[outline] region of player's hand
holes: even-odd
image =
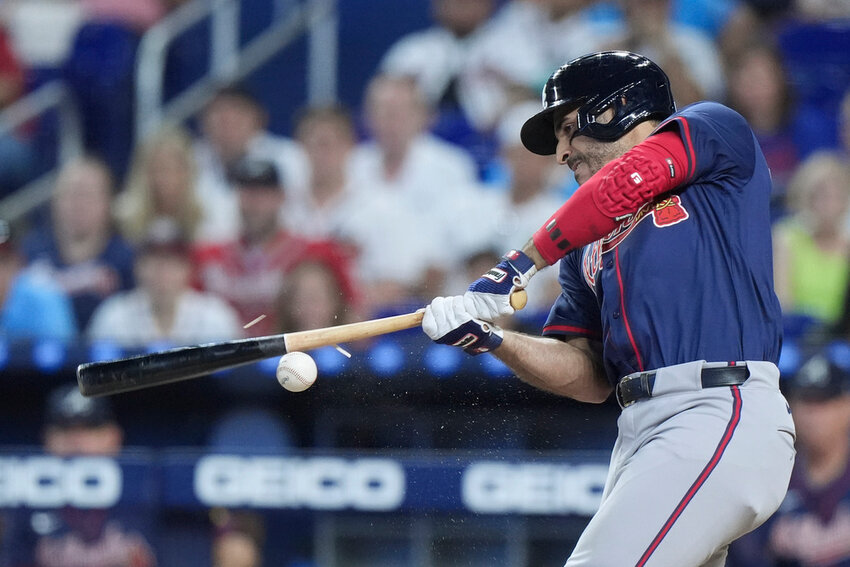
[[[530,279],[537,271],[534,261],[523,252],[516,250],[511,250],[502,257],[502,261],[470,285],[464,296],[464,300],[468,311],[473,317],[487,321],[493,321],[501,316],[514,314],[515,309],[511,304],[511,294],[526,287]]]
[[[436,297],[426,308],[422,323],[423,331],[433,340],[438,343],[463,348],[465,352],[475,355],[490,351],[501,345],[503,336],[502,330],[493,324],[475,318],[466,310],[464,296],[453,296],[449,297]]]

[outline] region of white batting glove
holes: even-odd
[[[526,287],[530,278],[538,271],[532,259],[521,251],[511,250],[502,257],[502,261],[470,285],[463,297],[466,309],[473,317],[487,321],[492,321],[501,316],[514,314],[515,308],[511,305],[510,298],[513,293]]]
[[[435,342],[461,348],[472,356],[490,351],[501,345],[504,334],[500,328],[492,324],[473,317],[466,309],[464,296],[452,296],[450,297],[436,297],[426,308],[422,323],[422,330]]]

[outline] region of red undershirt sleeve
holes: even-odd
[[[617,228],[623,218],[635,212],[640,206],[656,197],[673,189],[686,181],[687,154],[683,143],[676,131],[665,131],[649,137],[616,159],[608,163],[579,188],[533,237],[535,247],[548,264],[552,265],[570,251],[602,238]]]

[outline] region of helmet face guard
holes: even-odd
[[[580,57],[559,68],[548,80],[543,90],[543,110],[526,121],[521,130],[521,139],[527,149],[542,156],[555,154],[557,143],[554,130],[554,114],[557,109],[577,110],[577,121],[575,135],[582,135],[605,141],[612,141],[620,138],[640,122],[650,119],[662,120],[676,111],[667,76],[661,68],[643,56],[623,51],[607,51]],[[597,122],[597,117],[610,108],[614,110],[614,117],[606,123]]]

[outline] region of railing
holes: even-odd
[[[60,163],[83,153],[84,149],[81,122],[71,94],[61,81],[55,80],[41,86],[27,96],[7,107],[0,116],[0,137],[11,135],[19,128],[29,122],[43,116],[48,112],[56,110],[58,122],[57,158]],[[54,172],[50,170],[0,202],[0,216],[6,220],[13,222],[47,200],[51,191]]]
[[[213,93],[217,84],[243,79],[304,33],[309,33],[308,102],[321,102],[334,99],[336,92],[337,28],[335,0],[307,0],[280,11],[280,17],[266,29],[244,45],[239,45],[239,18],[242,5],[239,0],[193,0],[150,29],[142,40],[137,58],[136,87],[136,141],[141,140],[163,121],[182,122],[197,112]],[[181,34],[207,17],[211,18],[210,49],[210,67],[204,77],[167,103],[163,103],[163,76],[168,46]]]
[[[149,29],[140,41],[136,69],[136,111],[135,132],[131,133],[135,141],[140,140],[163,121],[182,122],[200,110],[221,82],[241,80],[304,34],[308,34],[307,97],[309,103],[325,102],[336,98],[337,46],[337,19],[336,0],[281,1],[276,17],[270,26],[242,46],[239,41],[239,24],[242,5],[241,0],[192,0]],[[61,81],[57,80],[42,86],[0,113],[0,135],[5,135],[31,120],[36,119],[55,109],[59,118],[58,160],[59,164],[84,152],[82,126],[70,92]],[[166,53],[169,45],[185,31],[206,18],[211,18],[210,51],[210,68],[201,79],[168,102],[163,101],[163,83]],[[0,202],[0,216],[11,222],[15,222],[49,199],[56,170],[51,170]]]

